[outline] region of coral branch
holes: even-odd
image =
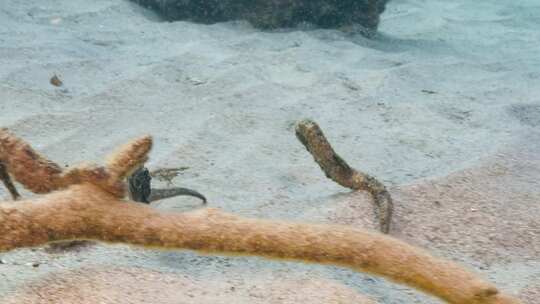
[[[0,164],[4,164],[7,178],[1,176],[2,172],[0,167],[0,178],[12,194],[17,190],[10,181],[9,174],[13,176],[15,180],[34,193],[42,194],[66,188],[73,184],[90,183],[100,186],[104,190],[118,197],[125,197],[124,178],[147,161],[152,145],[152,140],[150,136],[144,136],[127,143],[109,157],[106,167],[99,166],[91,164],[79,165],[64,171],[61,167],[38,153],[28,144],[11,133],[6,129],[0,129]]]
[[[125,178],[128,176],[145,163],[148,159],[148,154],[152,147],[152,138],[149,136],[144,136],[139,138],[138,138],[121,147],[114,153],[109,156],[107,161],[106,168],[111,175],[120,180]]]
[[[377,208],[377,214],[380,224],[381,231],[385,233],[389,233],[393,207],[393,203],[390,195],[385,186],[375,178],[365,173],[356,170],[350,167],[333,149],[320,128],[316,123],[310,120],[303,120],[298,123],[296,127],[296,135],[299,140],[313,156],[327,177],[334,181],[340,185],[355,190],[364,190],[371,193]]]
[[[0,161],[4,164],[7,171],[16,181],[20,183],[29,190],[35,193],[47,193],[57,189],[61,173],[62,173],[60,166],[41,155],[37,152],[28,144],[11,133],[6,129],[0,129]]]
[[[123,198],[125,195],[125,185],[122,180],[116,178],[116,175],[112,175],[103,167],[92,164],[83,164],[71,168],[63,173],[57,183],[58,189],[64,189],[74,184],[91,183],[97,185],[103,190],[119,198]]]
[[[35,246],[54,241],[79,239],[126,243],[134,245],[167,249],[185,249],[211,253],[263,256],[269,258],[288,259],[350,267],[352,269],[386,277],[396,282],[409,285],[436,296],[450,303],[500,304],[521,303],[516,299],[499,293],[495,287],[454,264],[431,256],[427,253],[390,237],[344,226],[305,224],[242,218],[213,209],[207,209],[186,213],[168,213],[160,212],[145,205],[126,202],[118,199],[94,185],[87,183],[25,201],[0,203],[0,252],[22,247]]]

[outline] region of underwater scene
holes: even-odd
[[[538,304],[540,296],[540,0],[503,1],[497,0],[67,0],[0,0],[0,303],[13,304],[253,304],[397,304],[405,303]]]

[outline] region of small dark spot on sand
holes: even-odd
[[[51,78],[50,81],[51,84],[57,87],[59,87],[63,85],[63,83],[60,79],[55,73]]]

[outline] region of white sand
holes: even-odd
[[[292,133],[294,122],[308,116],[318,121],[336,149],[350,164],[378,177],[393,188],[398,207],[395,235],[436,250],[438,254],[460,261],[496,280],[502,288],[514,293],[540,279],[540,257],[534,243],[539,244],[538,186],[540,159],[533,157],[539,151],[540,97],[540,4],[537,0],[509,1],[450,1],[393,0],[382,17],[381,36],[374,40],[327,30],[262,33],[241,22],[211,25],[160,22],[155,15],[129,2],[120,0],[23,1],[5,0],[0,3],[0,126],[9,128],[35,145],[38,149],[64,165],[84,160],[98,160],[116,145],[140,134],[152,133],[156,141],[149,167],[190,167],[174,181],[176,185],[194,188],[208,196],[211,206],[249,216],[370,226],[368,196],[353,194],[327,180]],[[336,281],[385,303],[435,303],[407,289],[337,268],[240,258],[201,257],[191,253],[146,251],[119,246],[97,246],[79,253],[52,256],[40,250],[25,250],[0,255],[7,263],[0,266],[0,297],[20,288],[30,278],[42,278],[46,273],[98,264],[149,268],[188,276],[203,285],[206,280],[229,282],[238,289],[246,288],[254,273],[270,282],[291,277]],[[460,190],[465,194],[474,190],[478,195],[462,200],[449,211],[462,210],[477,202],[478,197],[493,195],[492,206],[504,206],[510,199],[521,212],[517,216],[504,208],[488,209],[493,218],[513,217],[517,227],[513,238],[531,234],[523,243],[482,242],[484,251],[498,253],[487,257],[467,251],[479,243],[472,232],[461,242],[460,233],[473,225],[487,225],[483,217],[463,223],[459,212],[449,212],[461,230],[452,231],[451,243],[441,241],[449,232],[438,230],[448,219],[434,217],[433,205],[409,204],[408,199],[422,199],[408,191],[419,185],[431,192],[428,179],[452,183],[477,169],[478,182]],[[504,171],[508,178],[498,184],[515,195],[503,198],[481,183],[493,177],[482,170],[494,166],[518,168]],[[179,197],[157,206],[164,209],[187,210],[198,207],[198,201]],[[65,83],[59,89],[48,82],[54,73]],[[524,150],[530,151],[527,166],[519,170]],[[520,247],[529,247],[527,258],[521,258]],[[24,264],[37,261],[43,263],[38,269]],[[427,229],[438,235],[419,235]],[[1,188],[0,197],[9,198]]]

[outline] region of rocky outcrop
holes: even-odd
[[[337,28],[355,25],[359,25],[370,31],[374,32],[377,28],[380,14],[384,11],[386,3],[390,0],[131,0],[142,5],[156,10],[168,20],[184,20],[203,23],[213,23],[234,20],[247,20],[255,27],[263,29],[273,29],[287,27],[292,27],[304,22],[311,23],[322,28]]]

